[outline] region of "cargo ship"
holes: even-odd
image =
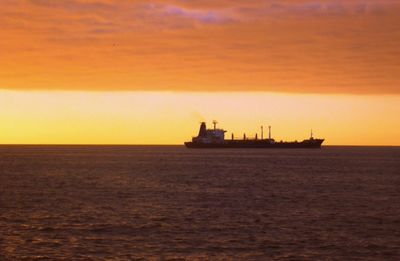
[[[261,125],[261,136],[259,139],[257,134],[253,137],[246,137],[246,134],[244,134],[242,139],[235,139],[233,134],[231,135],[231,139],[225,139],[225,134],[227,131],[216,127],[217,122],[213,120],[214,129],[207,129],[205,121],[201,123],[199,131],[198,136],[192,138],[192,141],[186,142],[184,143],[187,148],[321,148],[324,139],[317,139],[313,137],[313,133],[311,130],[311,137],[302,141],[275,141],[271,136],[271,126],[268,126],[269,131],[268,138],[263,137],[264,128]]]

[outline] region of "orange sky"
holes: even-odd
[[[230,132],[251,134],[257,132],[261,124],[273,126],[276,139],[301,139],[309,137],[309,129],[314,128],[317,136],[326,138],[326,144],[345,145],[400,145],[400,75],[400,0],[288,0],[284,1],[206,0],[162,0],[156,1],[114,0],[0,0],[0,143],[58,143],[181,144],[197,132],[198,121],[216,119]]]
[[[81,90],[169,90],[200,91],[255,90],[283,92],[381,94],[400,94],[400,79],[398,75],[400,68],[400,2],[396,0],[353,0],[229,1],[201,1],[69,0],[0,0],[0,87],[4,89]]]

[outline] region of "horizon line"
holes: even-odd
[[[7,146],[133,146],[166,146],[178,146],[185,147],[184,143],[180,144],[132,144],[128,143],[124,144],[120,143],[110,143],[106,144],[96,143],[91,143],[87,144],[83,143],[65,143],[67,144],[59,143],[45,143],[41,144],[29,143],[12,143],[8,144],[6,143],[2,143],[1,142],[0,147]],[[363,145],[335,145],[331,144],[333,145],[322,145],[321,148],[326,147],[400,147],[400,143],[399,145],[367,145],[369,144]]]

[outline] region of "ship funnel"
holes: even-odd
[[[200,128],[199,131],[198,137],[206,137],[207,135],[206,124],[205,122],[201,122]]]

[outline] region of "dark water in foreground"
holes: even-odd
[[[38,259],[43,260],[88,260],[92,259],[139,260],[181,260],[321,260],[400,260],[400,148],[326,147],[321,150],[189,150],[182,147],[56,147],[48,146],[36,147],[0,146],[0,260]]]

